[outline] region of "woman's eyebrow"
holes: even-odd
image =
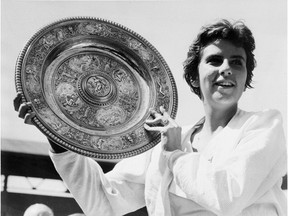
[[[207,56],[206,55],[206,59],[217,58],[222,58],[222,56],[218,54],[212,54]]]
[[[232,58],[241,59],[241,60],[246,61],[246,58],[244,56],[240,55],[234,55],[230,57]]]

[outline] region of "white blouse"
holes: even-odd
[[[270,110],[255,113],[239,110],[223,130],[212,139],[201,153],[193,152],[190,139],[192,133],[194,129],[192,126],[182,128],[182,151],[167,152],[163,151],[160,144],[145,153],[121,161],[108,173],[104,174],[100,166],[93,159],[82,156],[69,151],[58,154],[49,153],[57,170],[83,211],[88,216],[106,216],[123,215],[129,212],[134,211],[146,205],[149,215],[153,216],[216,215],[238,216],[259,215],[269,216],[278,215],[283,216],[287,214],[286,205],[286,197],[281,188],[282,176],[286,175],[286,143],[283,130],[281,117],[278,111]]]

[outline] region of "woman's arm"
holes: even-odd
[[[92,159],[68,151],[63,153],[57,154],[51,152],[50,155],[56,169],[79,205],[85,214],[85,215],[90,216],[98,215],[105,216],[123,215],[129,212],[134,211],[144,206],[145,206],[144,191],[145,186],[144,186],[146,171],[149,161],[149,152],[130,158],[120,161],[113,170],[106,174],[105,175],[97,162]]]

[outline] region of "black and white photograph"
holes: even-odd
[[[287,216],[287,0],[281,0],[109,0],[1,0],[1,216],[189,216]]]

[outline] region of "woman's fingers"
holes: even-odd
[[[161,133],[161,141],[163,149],[167,151],[173,151],[177,149],[181,150],[181,127],[178,126],[175,120],[171,118],[164,108],[165,107],[160,107],[159,110],[159,114],[155,111],[151,111],[151,115],[153,119],[146,120],[146,124],[144,124],[144,127],[147,131],[152,132],[157,132]],[[158,124],[160,121],[161,125],[157,124],[155,125],[156,121]]]
[[[162,106],[161,105],[159,109],[161,114],[163,115],[167,114],[167,113],[164,107]]]
[[[13,103],[15,111],[18,111],[22,101],[22,98],[21,93],[17,93],[16,97],[14,98]]]
[[[160,111],[158,112],[154,110],[150,110],[151,116],[154,119],[147,119],[145,123],[144,128],[149,131],[155,131],[162,132],[168,129],[164,126],[167,126],[169,123],[170,119],[171,119],[169,115],[165,110],[163,106],[162,105],[159,109]]]
[[[28,103],[23,103],[19,106],[18,111],[18,116],[23,119],[24,119],[26,115],[29,111],[30,109],[31,111],[31,102],[26,102]]]
[[[18,109],[19,110],[18,115],[20,118],[24,119],[24,123],[26,124],[30,124],[33,125],[33,123],[32,118],[35,117],[35,113],[33,112],[31,112],[31,102],[26,102],[28,103],[22,103]]]
[[[26,102],[22,103],[22,97],[21,93],[17,93],[17,94],[13,101],[14,108],[18,113],[18,117],[24,119],[24,123],[33,125],[33,121],[32,120],[34,116],[35,118],[35,114],[36,113],[32,112],[31,106],[31,102]]]
[[[34,116],[35,118],[35,113],[33,112],[29,113],[27,113],[24,118],[24,123],[27,124],[33,125],[33,121],[32,120]]]
[[[145,125],[144,123],[144,128],[149,131],[156,132],[160,132],[165,130],[167,129],[162,126],[150,126],[147,122]]]
[[[162,119],[160,118],[157,118],[153,119],[147,119],[146,122],[147,124],[152,125],[156,125],[160,123],[162,123]]]
[[[162,115],[155,110],[153,109],[150,110],[150,114],[153,118],[157,119],[161,117]]]
[[[169,119],[170,117],[168,113],[167,114],[165,110],[161,105],[160,110],[160,112],[158,112],[154,110],[150,110],[151,117],[154,119],[147,119],[146,122],[147,124],[157,126],[157,124],[160,124],[165,125],[169,123]]]

